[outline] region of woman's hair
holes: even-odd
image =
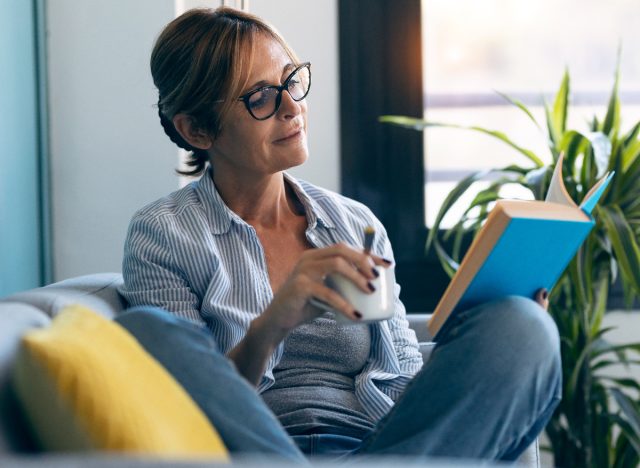
[[[173,117],[179,113],[187,114],[196,128],[206,132],[214,138],[219,135],[225,117],[247,83],[252,62],[254,45],[257,36],[262,35],[276,40],[289,56],[294,64],[300,63],[296,55],[274,28],[254,15],[227,7],[222,7],[215,9],[194,9],[188,11],[168,24],[160,34],[153,49],[150,62],[153,81],[159,92],[158,113],[165,132],[173,142],[181,148],[192,152],[186,164],[193,169],[184,171],[177,170],[179,174],[197,176],[207,167],[208,153],[192,146],[180,136],[172,122]]]

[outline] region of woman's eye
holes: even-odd
[[[288,86],[289,89],[297,89],[301,87],[301,83],[299,79],[295,79],[298,77],[294,78],[293,78],[289,81]]]
[[[271,88],[265,88],[267,89],[260,90],[251,95],[250,100],[249,98],[249,103],[252,108],[257,109],[262,107],[268,104],[273,97],[275,91]]]

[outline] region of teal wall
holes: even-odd
[[[39,149],[36,50],[35,19],[34,2],[27,0],[0,0],[0,296],[16,291],[40,285],[42,272],[42,253],[39,169]]]

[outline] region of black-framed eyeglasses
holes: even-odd
[[[310,62],[306,62],[299,66],[290,73],[281,86],[265,86],[251,91],[237,98],[244,102],[245,106],[252,117],[258,120],[265,120],[273,116],[279,109],[282,99],[282,92],[286,89],[294,101],[298,102],[304,99],[307,95],[310,89],[311,79]]]

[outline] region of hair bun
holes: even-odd
[[[170,139],[174,143],[179,147],[188,151],[194,152],[198,150],[197,149],[184,140],[184,139],[179,133],[176,129],[172,121],[167,118],[163,113],[160,107],[158,107],[158,115],[159,115],[161,124],[166,134]]]

